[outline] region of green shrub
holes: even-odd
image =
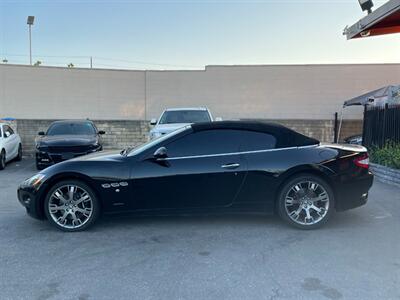
[[[369,152],[370,154],[371,161],[378,164],[393,168],[400,169],[400,144],[398,143],[391,142],[387,142],[383,148],[372,147]]]

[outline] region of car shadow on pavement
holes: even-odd
[[[251,229],[252,228],[263,228],[269,230],[305,231],[303,230],[294,228],[284,222],[276,215],[244,214],[231,214],[217,215],[213,214],[205,215],[190,215],[168,216],[142,216],[125,214],[119,215],[106,215],[99,219],[95,225],[91,230],[96,231],[116,229],[124,229],[138,227],[146,227],[167,228],[169,227],[174,228],[182,226],[182,228],[193,227],[202,227],[206,228],[213,227],[230,227]],[[339,229],[343,229],[363,227],[371,221],[369,217],[353,211],[337,213],[319,230],[330,229],[328,230]]]
[[[214,214],[190,215],[169,215],[171,216],[160,215],[144,216],[128,214],[121,214],[117,215],[105,215],[101,218],[100,218],[95,227],[100,228],[110,228],[123,226],[146,226],[150,225],[161,226],[173,226],[177,225],[186,226],[236,226],[240,225],[253,226],[280,226],[282,225],[278,217],[269,215],[267,216],[256,214],[258,215],[246,214],[228,214],[218,215]]]
[[[180,228],[184,229],[189,227],[194,228],[206,229],[213,228],[222,228],[226,227],[240,229],[256,229],[263,228],[266,230],[305,231],[290,226],[275,215],[245,214],[231,214],[217,215],[213,214],[203,215],[197,215],[143,216],[132,214],[124,213],[101,216],[97,222],[86,231],[94,232],[109,231],[120,231],[130,229],[144,228],[165,229],[169,228],[174,229]],[[327,224],[316,230],[345,230],[362,228],[371,223],[371,219],[367,212],[348,211],[334,214]],[[41,221],[37,220],[31,220],[29,227],[34,230],[50,232],[53,231],[59,231],[46,220]],[[37,227],[35,230],[31,227]]]
[[[331,220],[321,228],[309,231],[299,229],[292,227],[281,220],[278,216],[270,215],[199,215],[177,216],[141,216],[129,214],[107,215],[103,216],[91,227],[83,232],[71,233],[77,237],[81,234],[88,234],[100,237],[112,236],[140,235],[144,233],[153,234],[162,232],[165,234],[181,234],[185,235],[189,233],[199,232],[202,234],[221,234],[221,232],[236,232],[239,234],[257,233],[298,234],[302,236],[308,236],[320,232],[343,232],[363,230],[367,226],[371,226],[371,218],[363,212],[346,212],[335,214]],[[46,220],[41,221],[28,218],[27,216],[21,216],[21,220],[17,222],[16,237],[21,235],[27,237],[39,236],[44,233],[51,240],[60,238],[66,234],[61,232]],[[23,227],[30,228],[27,232]]]

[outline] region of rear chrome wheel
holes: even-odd
[[[302,176],[298,176],[286,184],[282,190],[279,201],[279,212],[282,218],[298,228],[307,229],[312,229],[323,225],[328,219],[333,209],[333,194],[330,187],[326,182],[315,176],[311,175],[306,175]]]
[[[84,229],[91,225],[96,220],[99,208],[97,200],[91,189],[83,183],[76,181],[66,181],[55,185],[50,191],[46,198],[45,206],[46,214],[51,223],[52,223],[58,228],[65,231],[79,231]]]

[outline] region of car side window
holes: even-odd
[[[8,127],[10,134],[13,135],[14,134],[14,130],[10,127]]]
[[[191,133],[166,145],[168,157],[181,157],[201,155],[208,155],[239,152],[241,137],[241,130],[220,129],[215,130],[208,130]]]
[[[241,143],[240,147],[240,151],[252,151],[265,150],[274,149],[276,146],[276,140],[275,136],[272,135],[267,133],[262,132],[250,131],[243,131]]]
[[[6,124],[3,128],[3,135],[5,138],[6,136],[7,138],[6,133],[9,132],[10,136],[14,134],[14,131],[7,125]]]

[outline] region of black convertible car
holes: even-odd
[[[369,169],[368,154],[363,146],[322,145],[318,141],[279,125],[255,122],[225,121],[190,125],[135,148],[114,152],[92,154],[60,163],[46,169],[23,182],[18,189],[18,199],[31,216],[41,219],[46,218],[59,229],[67,231],[76,231],[85,229],[94,223],[101,213],[134,212],[143,214],[216,213],[220,212],[271,213],[276,212],[287,222],[299,228],[312,229],[326,223],[333,211],[342,211],[366,204],[369,189],[374,181]]]
[[[104,131],[98,131],[98,130],[93,122],[89,120],[64,120],[53,122],[49,127],[46,133],[42,131],[38,133],[39,137],[35,140],[36,146],[36,166],[39,171],[49,166],[62,161],[102,150],[102,146],[100,140],[100,135],[104,134]]]

